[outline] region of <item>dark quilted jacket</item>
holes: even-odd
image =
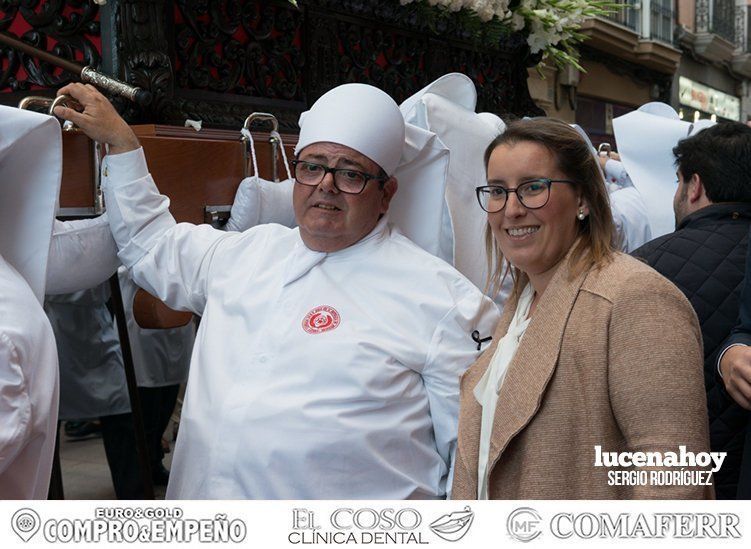
[[[686,217],[675,232],[656,239],[634,251],[633,255],[644,260],[680,288],[693,305],[701,325],[704,343],[704,364],[712,450],[729,452],[722,468],[715,476],[716,492],[719,499],[735,498],[749,414],[727,396],[716,374],[717,356],[724,339],[729,335],[738,318],[740,294],[743,282],[749,230],[751,226],[751,204],[723,203],[706,207]]]

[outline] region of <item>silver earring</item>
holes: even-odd
[[[580,208],[578,212],[577,217],[580,221],[582,221],[584,220],[586,216],[583,208]]]

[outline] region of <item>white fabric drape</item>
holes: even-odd
[[[488,499],[488,461],[493,423],[499,394],[509,365],[514,357],[520,342],[530,321],[527,317],[534,295],[533,287],[528,284],[523,291],[518,303],[516,311],[506,334],[499,342],[495,352],[485,373],[475,387],[473,392],[477,401],[482,407],[481,431],[478,468],[478,499]]]

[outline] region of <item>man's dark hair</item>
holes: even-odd
[[[739,122],[722,122],[704,130],[693,136],[682,140],[673,149],[676,166],[686,182],[695,174],[699,175],[708,199],[713,202],[751,202],[751,128]]]

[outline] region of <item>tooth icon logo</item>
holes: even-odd
[[[39,516],[34,510],[27,508],[21,508],[13,516],[11,520],[11,525],[14,532],[25,542],[27,542],[36,534],[40,527],[40,520]]]
[[[470,528],[474,519],[474,515],[469,506],[466,506],[463,511],[447,514],[440,517],[433,522],[429,526],[432,532],[444,540],[451,542],[457,541],[463,538]]]

